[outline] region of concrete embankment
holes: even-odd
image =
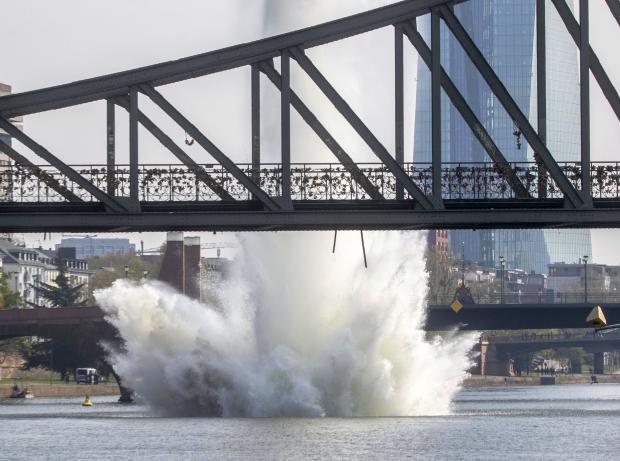
[[[120,394],[118,386],[114,383],[91,385],[59,384],[32,383],[24,382],[19,382],[19,385],[22,389],[27,388],[33,393],[35,397],[62,397],[83,396],[88,393],[92,396],[97,396],[110,395],[114,396]],[[0,383],[0,399],[8,398],[12,392],[13,383]]]
[[[500,376],[471,376],[464,381],[463,386],[467,388],[499,386],[505,386],[541,385],[541,376],[535,376],[508,377]],[[559,375],[555,377],[555,385],[566,384],[591,384],[591,379],[590,375]],[[599,383],[616,383],[620,384],[620,375],[596,375]]]

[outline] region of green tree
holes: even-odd
[[[135,254],[117,255],[109,255],[93,257],[88,259],[89,268],[96,272],[91,276],[89,285],[91,294],[95,290],[109,287],[117,279],[126,277],[130,280],[152,279],[158,276],[161,264],[162,257],[157,255],[146,260]],[[127,267],[127,274],[125,274],[125,267]]]
[[[72,286],[66,272],[66,267],[61,259],[57,267],[58,273],[54,285],[39,281],[35,284],[29,284],[38,294],[42,298],[47,301],[50,307],[80,306],[85,304],[87,300],[83,296],[84,283]],[[46,307],[29,302],[27,303],[34,307]]]
[[[63,381],[68,373],[70,376],[77,367],[86,366],[91,366],[101,370],[105,369],[105,363],[100,353],[84,347],[79,347],[79,340],[76,338],[69,337],[62,339],[50,339],[32,338],[30,354],[25,355],[26,360],[23,369],[42,368],[50,369],[61,374]]]
[[[437,302],[442,303],[451,301],[459,285],[459,281],[458,262],[451,256],[445,257],[434,248],[429,247],[426,251],[426,268],[429,275],[428,280],[428,301],[431,305]]]
[[[19,307],[23,306],[23,300],[19,294],[12,292],[8,284],[9,280],[9,276],[0,270],[0,309],[7,309],[12,308]]]

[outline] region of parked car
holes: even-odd
[[[77,385],[81,383],[86,384],[99,384],[99,376],[95,368],[77,368],[75,371],[75,381]]]

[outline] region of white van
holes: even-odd
[[[92,368],[77,368],[75,371],[75,380],[76,384],[84,383],[85,384],[98,384],[99,378],[98,374],[96,369]]]

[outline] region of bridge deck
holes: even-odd
[[[456,314],[448,305],[430,307],[426,325],[426,330],[441,330],[456,325],[463,330],[506,330],[529,329],[561,329],[584,328],[591,327],[584,321],[596,304],[590,303],[577,303],[575,304],[487,304],[467,305]],[[603,304],[603,309],[609,324],[620,323],[620,304]]]
[[[498,330],[566,328],[586,328],[585,318],[594,306],[593,304],[551,304],[505,305],[490,304],[466,306],[456,314],[449,306],[429,306],[425,329],[431,331],[451,330],[457,327],[462,330]],[[80,326],[93,327],[105,335],[113,335],[113,329],[104,319],[104,314],[98,306],[43,309],[20,309],[0,310],[0,339],[23,336],[52,336],[66,334],[68,328]],[[620,323],[620,304],[608,304],[603,307],[609,323]]]
[[[442,189],[443,205],[441,209],[422,210],[411,196],[397,199],[397,180],[383,164],[357,164],[381,199],[371,198],[346,167],[339,164],[295,164],[291,166],[291,203],[277,210],[266,210],[237,179],[219,165],[200,165],[208,180],[185,165],[141,165],[139,172],[139,202],[131,202],[128,211],[111,211],[88,190],[69,180],[59,171],[49,165],[39,166],[39,175],[29,169],[11,165],[0,169],[0,230],[5,232],[106,230],[111,231],[121,228],[129,231],[178,229],[191,230],[286,230],[484,228],[607,227],[620,226],[620,164],[592,164],[593,208],[583,210],[566,208],[561,192],[550,178],[546,178],[547,193],[545,198],[539,198],[539,170],[536,164],[523,162],[510,164],[532,198],[517,198],[514,191],[492,163],[470,163],[444,164],[442,168]],[[111,171],[104,165],[77,165],[72,168],[102,191],[126,203],[130,201],[129,167],[120,165]],[[282,194],[282,165],[265,163],[256,168],[245,164],[238,167],[249,177],[256,178],[262,191],[277,200]],[[428,196],[432,190],[432,165],[408,162],[404,167],[410,178]],[[40,174],[61,184],[80,201],[71,202],[40,179]],[[577,187],[581,187],[578,164],[564,164],[563,168]]]

